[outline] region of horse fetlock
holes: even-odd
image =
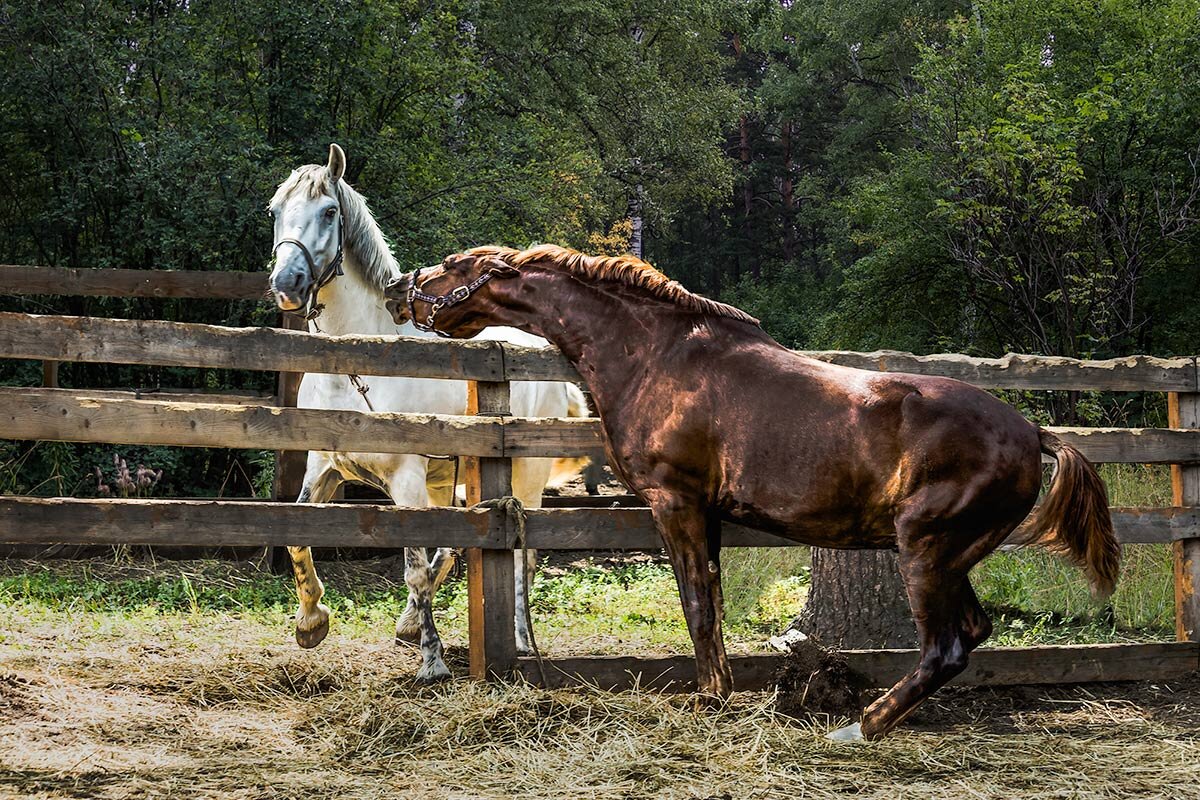
[[[395,632],[396,643],[415,643],[420,641],[421,635],[421,617],[419,609],[415,604],[410,602],[397,620]]]
[[[528,628],[522,624],[518,623],[515,629],[515,644],[517,652],[521,655],[534,655],[534,650],[533,641]]]
[[[307,613],[302,605],[298,610],[296,616],[295,634],[297,643],[302,647],[307,649],[315,647],[323,641],[328,633],[330,618],[330,609],[325,605],[318,603]]]

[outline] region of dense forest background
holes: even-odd
[[[427,264],[472,244],[556,242],[591,251],[636,251],[688,287],[749,309],[782,343],[800,348],[897,349],[999,355],[1007,351],[1087,357],[1200,353],[1200,2],[1196,0],[1036,0],[797,2],[774,0],[574,0],[552,3],[470,0],[331,2],[0,2],[0,262],[61,266],[209,270],[265,268],[272,240],[264,206],[274,187],[299,163],[323,162],[330,140],[349,153],[348,180],[367,196],[403,265]],[[0,298],[3,309],[262,324],[275,320],[269,304],[67,298]],[[79,490],[95,449],[9,444],[0,451],[10,489],[32,491],[57,474],[59,491]],[[259,455],[185,455],[156,449],[172,492],[210,492],[240,472],[247,487],[261,489],[268,459]],[[138,371],[109,365],[64,366],[63,385],[267,386],[269,375]],[[1157,414],[1137,398],[1022,400],[1031,414],[1063,421],[1104,422],[1117,413]],[[35,364],[0,366],[2,382],[36,384]]]

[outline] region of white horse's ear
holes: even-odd
[[[346,157],[344,152],[340,146],[335,143],[331,143],[329,153],[329,158],[327,170],[332,180],[335,182],[339,181],[344,176],[346,168]]]

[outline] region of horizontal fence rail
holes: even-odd
[[[595,453],[601,446],[599,422],[592,418],[559,418],[485,417],[234,405],[226,403],[202,403],[94,398],[85,390],[45,390],[0,387],[0,439],[17,439],[230,448],[426,454],[501,457],[552,457]]]
[[[486,417],[251,406],[233,404],[97,398],[87,390],[4,388],[0,388],[0,438],[85,442],[261,449],[402,453],[504,457],[550,457],[590,455],[602,448],[599,419],[591,418],[548,418]],[[1200,430],[1048,427],[1096,463],[1200,463]]]
[[[0,265],[0,293],[11,295],[36,295],[226,299],[263,300],[268,289],[268,272],[143,270],[123,269],[96,269],[14,265]]]
[[[65,544],[93,544],[109,542],[144,545],[247,546],[297,544],[298,531],[320,530],[311,543],[316,546],[389,548],[446,546],[512,549],[518,545],[518,533],[500,510],[445,508],[411,508],[362,503],[288,504],[249,500],[82,499],[0,496],[0,543]],[[526,543],[529,548],[555,550],[656,550],[663,545],[647,508],[565,508],[527,509]],[[1124,544],[1164,543],[1200,536],[1200,508],[1118,508],[1113,510],[1113,526]],[[784,537],[726,522],[723,527],[723,547],[791,547],[797,543]]]
[[[14,358],[271,371],[374,375],[491,381],[516,380],[579,380],[577,373],[556,350],[525,347],[493,341],[457,341],[444,339],[388,336],[334,336],[268,327],[237,328],[191,323],[38,315],[0,312],[0,358]]]
[[[1198,386],[1196,358],[1162,358],[1140,355],[1104,360],[1084,360],[1062,357],[1010,354],[998,359],[978,358],[957,354],[916,355],[898,351],[879,351],[864,353],[845,351],[798,351],[804,355],[848,367],[885,372],[899,372],[953,378],[982,388],[1005,389],[1133,391],[1195,392]]]
[[[981,648],[972,652],[966,670],[950,682],[955,685],[1000,686],[1174,679],[1200,670],[1200,645],[1192,642],[1163,643],[1078,645]],[[695,661],[689,656],[645,657],[612,656],[547,659],[540,665],[534,658],[518,658],[517,671],[532,683],[541,684],[543,669],[546,676],[545,685],[552,688],[591,685],[611,691],[633,688],[685,691],[695,691]],[[911,671],[919,656],[916,650],[843,650],[853,679],[863,688],[886,688]],[[780,654],[732,655],[729,660],[737,690],[754,691],[769,689],[788,657]]]
[[[0,312],[0,358],[145,364],[254,370],[400,376],[491,381],[552,380],[578,381],[577,371],[556,351],[495,342],[375,336],[332,336],[271,328],[230,328],[203,324],[38,315]],[[919,356],[900,352],[855,353],[836,351],[810,351],[801,354],[849,367],[954,377],[984,388],[1195,392],[1199,390],[1196,358],[1165,359],[1141,355],[1095,362],[1053,357],[1010,355],[1000,359],[980,359],[954,354]]]

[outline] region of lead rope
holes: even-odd
[[[522,571],[527,563],[528,549],[526,539],[526,510],[521,500],[511,495],[481,501],[473,507],[478,508],[500,509],[504,512],[508,523],[515,530],[517,542],[520,546]],[[537,645],[532,622],[529,598],[529,575],[522,581],[525,621],[529,634],[529,643],[536,659],[543,687],[548,685],[543,658]]]
[[[360,375],[356,374],[349,374],[348,379],[357,392],[361,395],[369,411],[374,412],[375,410],[368,396],[370,388],[362,379]]]

